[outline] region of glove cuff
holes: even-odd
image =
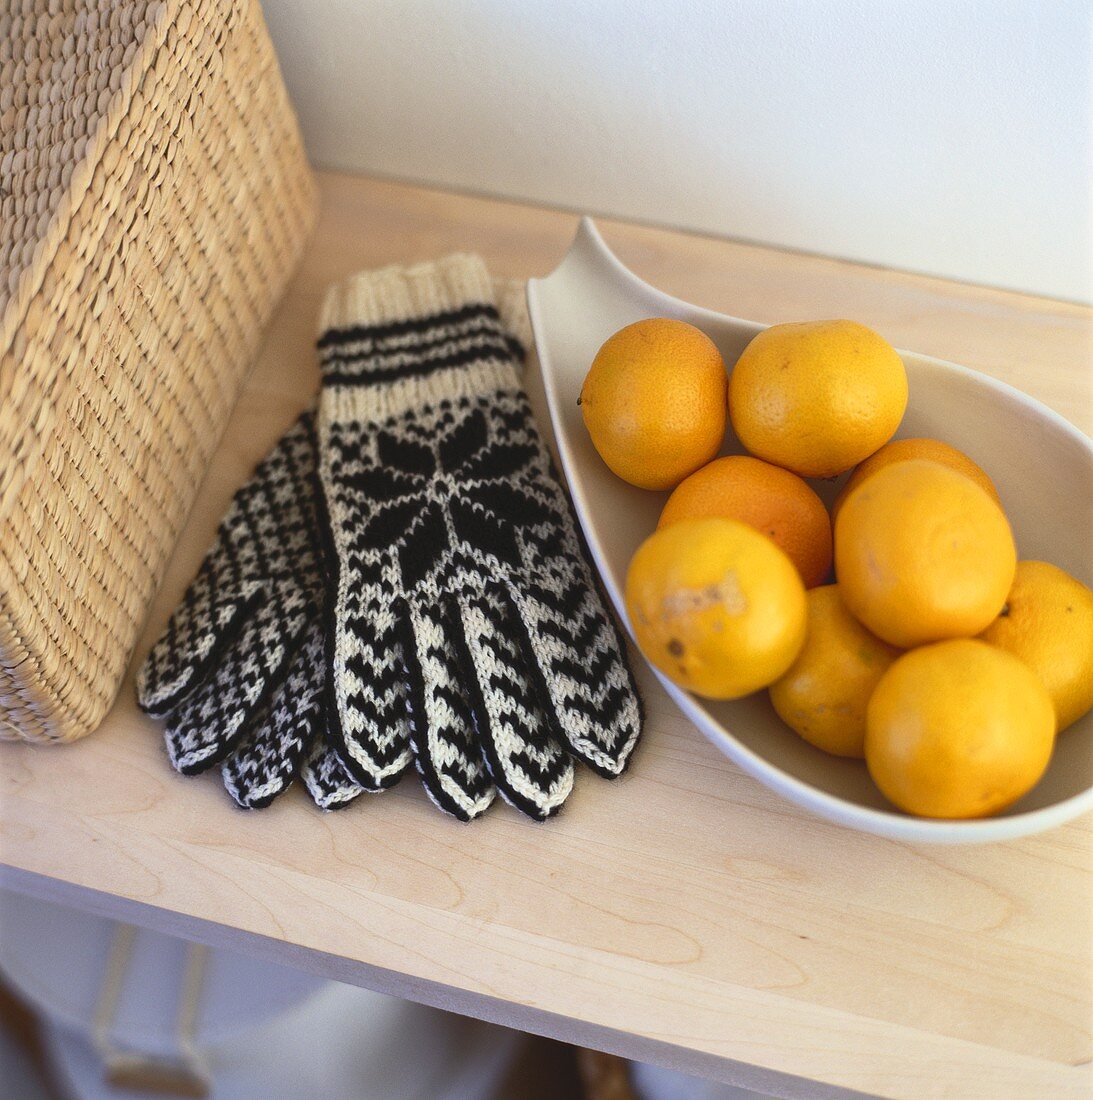
[[[409,266],[394,265],[376,270],[360,272],[328,288],[320,316],[320,349],[338,334],[359,328],[371,330],[458,311],[471,304],[494,305],[495,301],[492,282],[483,261],[475,255],[456,253],[435,261]]]
[[[520,346],[518,358],[522,362],[528,350],[533,347],[534,339],[527,307],[526,280],[508,277],[495,277],[492,281],[495,302],[500,316],[503,328]]]
[[[360,273],[329,289],[321,315],[323,330],[318,342],[323,379],[322,418],[341,421],[386,419],[412,408],[519,387],[519,370],[525,352],[521,342],[507,330],[495,299],[495,286],[480,258],[462,253],[429,263]],[[506,315],[517,315],[513,300],[519,292],[505,282],[501,287]]]

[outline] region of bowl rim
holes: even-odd
[[[778,794],[828,820],[891,839],[942,844],[983,843],[1012,839],[1052,829],[1093,809],[1093,783],[1070,797],[1037,809],[979,819],[939,819],[918,817],[898,811],[865,806],[822,790],[773,763],[743,743],[703,708],[697,698],[674,683],[640,655],[678,709],[717,747],[746,772]],[[620,281],[640,291],[678,305],[697,315],[761,330],[770,326],[707,309],[659,290],[633,273],[607,246],[593,220],[587,215],[581,217],[574,239],[557,266],[548,275],[528,280],[526,294],[529,314],[558,452],[567,482],[576,464],[561,425],[561,403],[554,369],[544,345],[539,287],[560,271],[581,251],[593,251]],[[1071,438],[1093,458],[1093,441],[1058,412],[1008,383],[968,367],[928,355],[897,349],[901,357],[924,367],[972,381],[1017,404]],[[591,524],[586,522],[582,494],[569,492],[600,578],[632,642],[633,636],[622,599],[605,563],[607,558]]]

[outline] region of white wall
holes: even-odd
[[[264,0],[265,10],[315,164],[378,173],[661,223],[1066,298],[1093,297],[1091,214],[1091,14],[1083,0],[521,0]]]

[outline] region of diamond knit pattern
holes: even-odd
[[[372,787],[393,782],[413,757],[432,800],[463,820],[487,808],[496,789],[517,808],[538,819],[557,812],[573,786],[573,755],[608,777],[624,770],[641,730],[641,708],[619,635],[597,590],[562,491],[518,380],[522,350],[501,324],[482,265],[469,258],[455,257],[426,269],[383,272],[334,291],[325,311],[330,325],[319,342],[324,379],[318,414],[319,462],[332,582],[327,618],[328,720],[339,756],[361,784]]]
[[[138,674],[138,698],[145,711],[165,719],[165,734],[170,762],[184,774],[195,774],[221,762],[225,787],[240,806],[267,806],[304,767],[306,784],[319,806],[341,806],[361,791],[325,745],[323,636],[320,611],[323,598],[323,580],[317,546],[315,437],[310,413],[303,415],[235,497],[201,569]]]

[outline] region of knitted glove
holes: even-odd
[[[641,708],[618,632],[597,591],[565,498],[536,428],[518,376],[523,350],[501,323],[490,280],[479,259],[456,255],[438,263],[359,275],[328,292],[319,344],[323,376],[317,422],[331,585],[327,611],[328,723],[340,758],[362,784],[375,788],[396,781],[412,756],[437,806],[465,821],[483,812],[498,791],[528,816],[542,819],[559,810],[574,782],[571,754],[609,778],[624,770],[641,729]]]
[[[265,806],[286,788],[300,769],[314,801],[324,809],[344,805],[363,788],[348,775],[325,743],[323,635],[321,624],[322,579],[316,536],[315,498],[317,493],[315,439],[311,413],[305,413],[240,489],[199,572],[138,674],[138,701],[146,712],[166,719],[166,741],[171,762],[181,773],[194,774],[221,762],[224,784],[234,799],[244,807]]]

